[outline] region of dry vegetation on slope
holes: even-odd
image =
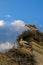
[[[26,31],[25,31],[17,37],[17,41],[19,45],[19,46],[14,45],[12,49],[11,48],[8,52],[2,53],[0,53],[0,65],[43,65],[43,32],[42,32],[38,30],[37,29],[35,25],[34,25],[28,24],[30,25],[25,25],[31,29]]]

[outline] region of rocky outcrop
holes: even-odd
[[[18,43],[21,39],[21,38],[25,41],[29,43],[25,44],[24,42],[24,47],[28,49],[31,48],[31,51],[34,56],[35,62],[36,60],[36,65],[43,65],[43,32],[39,31],[36,27],[37,26],[33,25],[29,24],[30,25],[25,25],[31,29],[27,31],[25,31],[19,36],[18,37],[17,41],[18,39]],[[21,44],[20,43],[20,45],[21,45]],[[23,44],[22,43],[22,45],[23,45]],[[28,45],[28,46],[27,47],[27,45]],[[30,47],[29,48],[29,46],[30,46]]]
[[[31,24],[26,24],[25,26],[29,27],[31,30],[37,30],[36,26]]]
[[[21,34],[18,36],[17,41],[19,45],[20,46],[17,46],[14,44],[13,48],[9,50],[9,51],[4,53],[0,53],[0,65],[43,65],[43,32],[39,31],[36,27],[35,25],[29,24],[30,25],[25,25],[30,28],[29,30],[25,31]]]
[[[29,53],[32,51],[28,52],[30,51],[26,51],[28,50],[26,49],[22,47],[23,48],[13,49],[9,50],[9,52],[6,52],[4,56],[4,52],[3,55],[1,53],[0,58],[0,65],[34,65],[35,61],[33,57],[33,54]]]

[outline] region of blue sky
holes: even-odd
[[[2,46],[3,48],[7,48],[12,45],[10,44],[11,42],[13,43],[16,35],[16,34],[18,34],[20,31],[23,30],[24,26],[25,23],[32,23],[32,24],[35,24],[36,26],[40,27],[40,29],[42,29],[43,30],[43,0],[0,0],[0,43],[1,44],[0,46],[2,50]],[[7,47],[5,47],[5,45],[4,44],[8,44]],[[17,33],[15,34],[15,33]],[[3,46],[4,46],[4,47]]]
[[[0,0],[0,19],[2,19],[8,22],[11,22],[13,20],[18,20],[19,19],[24,21],[28,23],[35,23],[40,25],[41,24],[42,26],[43,22],[43,0]],[[4,16],[9,15],[12,17],[10,18],[8,18]]]

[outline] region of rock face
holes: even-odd
[[[31,29],[26,31],[25,31],[21,34],[18,36],[17,41],[19,45],[19,46],[14,45],[12,49],[11,48],[8,52],[2,53],[0,53],[0,65],[43,65],[43,32],[42,32],[38,30],[37,29],[35,25],[29,24],[30,25],[25,25]]]
[[[34,56],[35,62],[36,60],[36,65],[43,65],[43,32],[39,31],[35,25],[30,24],[26,25],[26,26],[30,28],[30,30],[23,32],[20,36],[19,34],[17,41],[18,39],[18,43],[21,39],[21,38],[26,41],[29,43],[27,44],[24,43],[24,47],[28,49],[28,48],[31,48],[31,52]],[[20,42],[19,44],[21,45]],[[28,46],[27,47],[27,45],[28,45]],[[31,47],[29,47],[29,46],[30,46]]]
[[[27,49],[23,48],[17,48],[19,49],[14,49],[8,50],[10,51],[2,54],[0,52],[0,65],[34,65],[34,61],[35,62],[32,54],[27,51]]]
[[[26,25],[28,24],[24,25],[28,27],[32,30],[36,30],[37,29],[35,25],[30,24]]]

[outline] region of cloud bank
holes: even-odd
[[[2,20],[0,20],[0,51],[4,51],[3,50],[11,48],[11,46],[12,46],[14,41],[15,41],[18,34],[18,33],[22,32],[25,28],[25,24],[24,21],[20,20],[15,20],[11,22],[7,23],[6,21]]]
[[[25,25],[24,21],[18,20],[16,20],[10,24],[13,26],[17,26],[24,27]]]
[[[13,46],[14,45],[9,42],[4,42],[6,43],[1,43],[0,46],[0,51],[4,51],[12,48]]]

